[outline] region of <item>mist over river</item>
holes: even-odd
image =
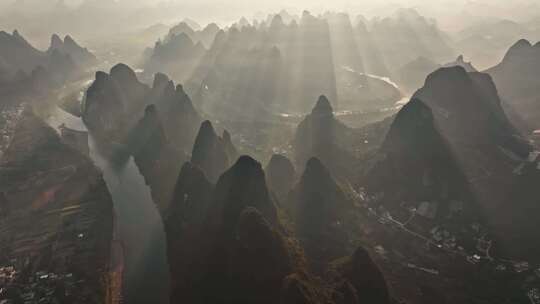
[[[119,235],[124,247],[125,260],[124,287],[124,299],[126,303],[169,303],[169,274],[166,247],[166,238],[162,221],[159,213],[151,197],[150,191],[132,157],[121,163],[116,163],[108,159],[100,150],[94,138],[89,134],[89,143],[90,156],[96,166],[100,168],[113,199]],[[55,106],[48,115],[47,121],[52,127],[57,128],[62,124],[71,129],[83,131],[88,130],[81,119],[68,113]]]

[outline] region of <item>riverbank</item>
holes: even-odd
[[[102,171],[105,181],[113,199],[119,235],[119,240],[123,243],[124,259],[124,302],[129,303],[168,303],[169,287],[169,273],[166,249],[166,239],[162,221],[159,213],[151,197],[150,191],[132,158],[122,163],[115,163],[105,157],[94,138],[89,134],[88,138],[90,157],[96,166]],[[56,129],[63,124],[68,128],[80,131],[87,131],[86,127],[80,118],[72,115],[57,107],[52,107],[46,115],[47,122]]]

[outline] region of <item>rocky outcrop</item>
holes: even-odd
[[[83,106],[82,116],[84,121],[87,126],[96,136],[113,141],[123,142],[130,129],[136,124],[135,116],[144,109],[146,92],[149,90],[146,86],[139,82],[133,70],[124,64],[119,64],[112,68],[109,74],[102,72],[97,72],[93,84],[87,89],[85,102]]]
[[[205,265],[197,264],[202,254],[206,252],[207,245],[209,240],[205,239],[203,233],[209,208],[212,202],[213,185],[199,168],[187,161],[183,166],[177,180],[170,206],[167,210],[161,209],[162,218],[164,222],[167,239],[167,247],[169,267],[171,276],[171,300],[177,301],[182,300],[194,301],[198,296],[193,286],[200,280]]]
[[[373,261],[367,251],[363,248],[359,246],[352,255],[334,262],[329,273],[336,286],[340,286],[334,294],[334,298],[343,303],[374,303],[385,304],[392,303],[384,276]]]
[[[459,55],[456,60],[443,65],[443,67],[449,67],[460,66],[465,69],[466,72],[470,73],[474,72],[478,72],[478,70],[473,66],[471,62],[466,62],[463,55]]]
[[[169,224],[168,218],[174,219],[169,223],[176,224],[174,221],[191,223],[195,226],[204,222],[208,209],[211,205],[212,195],[214,190],[214,186],[206,177],[200,168],[187,161],[182,167],[175,186],[173,201],[171,208],[170,215],[166,216],[165,221]]]
[[[307,163],[306,168],[300,180],[291,193],[289,197],[288,207],[292,209],[294,216],[297,235],[314,269],[319,272],[326,267],[326,263],[334,259],[346,255],[348,248],[348,232],[350,221],[349,216],[353,208],[353,204],[334,179],[328,169],[316,158],[311,158]]]
[[[154,104],[159,113],[165,134],[174,148],[178,150],[187,152],[192,146],[197,126],[200,122],[200,118],[193,106],[189,97],[184,91],[181,85],[176,86],[164,74],[156,74],[152,89],[140,82],[132,69],[125,64],[119,64],[112,68],[110,74],[97,71],[95,81],[87,91],[85,103],[83,107],[83,119],[90,130],[104,142],[110,143],[125,144],[129,134],[148,105]]]
[[[239,159],[235,165],[221,176],[215,189],[198,167],[190,163],[185,164],[179,177],[171,209],[166,221],[173,288],[172,301],[188,300],[192,303],[249,302],[266,303],[276,303],[284,278],[295,271],[299,264],[296,260],[298,253],[281,232],[275,206],[268,193],[261,165],[245,155]]]
[[[139,101],[138,99],[144,98],[144,95],[148,92],[148,87],[140,82],[139,81],[135,71],[128,66],[120,63],[112,67],[110,71],[110,76],[114,83],[120,91],[124,99],[123,101],[126,106],[135,106]]]
[[[13,74],[20,70],[29,73],[40,65],[44,67],[47,60],[46,55],[35,48],[22,37],[16,29],[12,34],[0,30],[0,56]]]
[[[184,90],[183,86],[179,84],[175,86],[173,82],[165,75],[159,73],[155,75],[154,85],[150,93],[150,98],[156,106],[159,112],[163,122],[165,131],[173,146],[177,149],[185,151],[189,151],[193,145],[198,127],[202,119],[194,107],[190,98]]]
[[[223,173],[214,187],[199,167],[191,163],[186,163],[181,171],[170,208],[164,216],[168,242],[169,263],[171,268],[172,284],[171,302],[186,301],[192,303],[333,303],[344,303],[335,299],[334,294],[341,294],[341,284],[335,283],[347,281],[355,300],[346,303],[360,304],[356,293],[374,294],[378,291],[371,291],[368,279],[354,277],[343,271],[325,280],[316,279],[308,269],[309,255],[305,257],[301,244],[284,227],[278,214],[278,208],[269,193],[261,165],[249,156],[242,156],[230,169]],[[334,216],[333,206],[340,211],[344,198],[330,188],[337,187],[326,170],[318,163],[310,166],[310,173],[306,173],[306,192],[315,191],[324,197],[324,208],[318,208],[319,199],[312,205],[306,204],[302,212],[312,213],[309,208],[331,212],[328,217]],[[326,246],[332,245],[328,242],[323,244],[323,248],[335,250]],[[379,284],[379,277],[374,277],[375,281]],[[310,217],[314,222],[320,218]],[[323,229],[315,228],[316,233]]]
[[[268,185],[269,189],[274,192],[280,201],[284,201],[296,181],[296,171],[291,161],[284,155],[274,154],[265,168],[266,178]]]
[[[260,163],[248,156],[243,156],[238,159],[236,163],[220,177],[216,185],[214,196],[213,211],[222,228],[221,229],[222,233],[229,234],[233,232],[234,226],[237,222],[241,212],[247,207],[253,207],[259,210],[263,214],[267,221],[275,227],[278,227],[278,220],[276,206],[268,190],[264,172]]]
[[[402,204],[409,204],[410,208],[421,209],[421,204],[427,202],[433,206],[433,212],[421,215],[440,223],[459,215],[459,221],[463,221],[464,214],[470,216],[474,214],[478,215],[476,203],[467,178],[458,163],[452,149],[437,127],[433,115],[432,110],[419,99],[413,99],[398,113],[378,153],[379,160],[370,170],[365,179],[365,184],[369,192],[383,194],[382,202],[392,213],[394,217],[406,221],[410,216]],[[459,214],[450,206],[457,203],[461,204]],[[468,218],[468,223],[472,222],[475,218]]]
[[[3,286],[8,301],[16,301],[26,294],[44,290],[40,298],[50,302],[110,303],[110,291],[113,286],[109,285],[111,243],[113,235],[113,207],[112,200],[101,174],[88,158],[76,150],[62,143],[56,132],[33,114],[30,109],[26,109],[17,123],[11,143],[0,160],[0,190],[1,196],[0,209],[8,212],[2,212],[0,224],[0,264],[13,266],[16,273],[14,278],[4,282]]]
[[[523,210],[534,210],[536,193],[530,188],[526,191],[528,199],[523,199],[518,204],[514,203],[515,189],[519,189],[518,173],[532,148],[524,141],[505,115],[494,84],[489,75],[481,73],[467,73],[463,67],[441,68],[429,75],[423,88],[416,92],[410,105],[403,108],[396,118],[396,127],[390,131],[381,151],[383,159],[372,173],[385,173],[366,178],[366,183],[384,180],[377,188],[401,184],[392,195],[395,202],[409,200],[421,204],[412,209],[400,208],[401,212],[391,211],[392,216],[406,220],[411,217],[410,210],[430,219],[436,219],[436,224],[449,223],[448,214],[455,214],[453,218],[458,224],[449,229],[457,233],[461,227],[468,227],[472,219],[488,229],[501,248],[505,248],[505,254],[525,258],[532,249],[530,243],[512,236],[523,223],[513,225]],[[459,240],[473,246],[473,240]],[[474,236],[474,232],[469,232],[463,239]],[[404,169],[415,165],[415,169]],[[528,238],[535,238],[529,233]],[[387,142],[393,138],[393,143]]]
[[[194,165],[199,166],[212,182],[216,182],[221,174],[231,165],[234,160],[232,157],[236,154],[236,151],[230,140],[230,136],[228,132],[224,131],[224,137],[219,137],[216,133],[210,121],[204,121],[201,125],[199,132],[194,143],[191,161]]]
[[[133,154],[136,160],[141,163],[146,163],[160,160],[160,156],[162,151],[167,148],[168,141],[160,118],[155,105],[150,105],[145,108],[145,113],[143,117],[131,132],[129,143],[130,154]]]
[[[163,212],[168,209],[172,196],[177,177],[182,163],[186,160],[186,155],[181,151],[175,149],[171,144],[167,137],[156,106],[150,104],[145,110],[145,115],[130,132],[127,145],[128,153],[134,156],[134,160],[145,179],[146,183],[150,186],[154,201]]]
[[[196,303],[245,302],[270,303],[277,303],[284,278],[295,271],[296,266],[292,249],[283,236],[274,226],[268,222],[260,212],[253,208],[246,208],[239,215],[235,224],[232,238],[219,238],[211,245],[206,262],[206,269],[199,285],[195,285],[193,291],[198,292]]]
[[[352,173],[350,170],[351,166],[355,162],[351,152],[347,150],[354,137],[354,132],[334,117],[332,106],[329,101],[325,96],[320,96],[315,106],[310,114],[298,125],[296,133],[292,143],[295,155],[296,166],[303,169],[307,161],[312,157],[317,157],[329,167],[333,174],[339,177],[350,177]]]
[[[277,296],[276,292],[281,288],[283,278],[294,271],[293,258],[285,238],[265,218],[256,208],[248,207],[241,212],[236,227],[236,235],[237,241],[234,245],[229,264],[231,268],[230,275],[232,282],[231,290],[240,296],[236,296],[238,300],[248,299],[260,303],[274,303]]]
[[[57,34],[53,34],[51,38],[50,46],[46,53],[52,54],[55,50],[63,54],[71,56],[71,58],[77,65],[85,67],[93,65],[97,63],[97,58],[87,49],[82,47],[74,41],[72,37],[68,35],[62,40]]]
[[[489,75],[481,73],[468,73],[461,67],[441,68],[429,75],[424,86],[414,94],[414,98],[420,99],[433,110],[435,120],[443,133],[449,140],[451,144],[462,147],[466,145],[484,145],[501,146],[519,155],[526,155],[530,148],[519,141],[519,134],[509,121],[504,112],[494,83]]]

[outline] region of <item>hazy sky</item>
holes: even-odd
[[[421,10],[432,11],[441,13],[464,10],[473,10],[478,14],[506,14],[508,18],[512,18],[516,10],[521,10],[525,13],[531,4],[539,4],[540,0],[63,0],[67,4],[79,4],[84,1],[95,3],[120,2],[127,6],[135,7],[142,5],[167,5],[184,6],[188,9],[200,7],[200,8],[213,7],[220,8],[223,16],[230,16],[234,14],[252,15],[259,11],[275,11],[283,8],[300,10],[307,9],[317,12],[327,10],[345,10],[349,11],[381,14],[393,7],[415,7]],[[27,6],[52,6],[61,0],[0,0],[0,4],[5,4],[17,2],[31,4]]]
[[[166,0],[62,0],[69,5],[77,5],[83,2],[95,6],[111,7],[109,15],[101,13],[96,11],[97,16],[86,16],[87,8],[80,10],[76,16],[72,14],[64,14],[62,18],[71,18],[66,15],[72,15],[75,21],[69,20],[69,22],[79,22],[82,15],[88,19],[100,22],[99,18],[108,18],[113,19],[126,18],[118,21],[130,28],[149,26],[150,23],[161,23],[172,24],[184,18],[194,19],[203,25],[213,21],[226,26],[242,17],[252,18],[256,15],[272,13],[285,9],[293,13],[298,13],[305,9],[315,14],[330,10],[347,12],[352,15],[362,14],[367,17],[392,15],[399,7],[415,8],[426,17],[436,18],[442,28],[449,29],[465,24],[471,20],[479,20],[479,17],[488,17],[505,18],[522,22],[534,17],[540,16],[540,0]],[[50,16],[38,18],[32,16],[38,14],[55,9],[61,0],[0,0],[4,8],[0,8],[0,26],[5,25],[11,27],[25,28],[26,23],[35,22],[42,26],[42,19],[53,21]],[[19,11],[15,14],[5,7],[17,7]],[[136,11],[142,6],[146,9]]]

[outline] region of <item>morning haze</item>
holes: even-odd
[[[540,303],[540,187],[540,2],[532,0],[425,1],[421,0],[352,1],[142,0],[0,0],[0,304],[22,303],[143,304],[307,304]]]

